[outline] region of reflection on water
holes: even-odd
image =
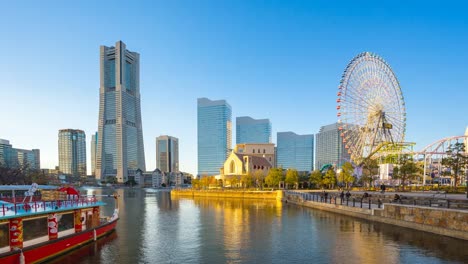
[[[468,258],[468,242],[397,227],[365,221],[344,216],[281,203],[277,201],[197,198],[193,199],[173,199],[167,191],[132,189],[118,189],[121,212],[116,234],[96,244],[91,244],[55,263],[380,263],[464,263]],[[103,213],[110,215],[113,209],[113,198],[102,197],[109,204]],[[95,189],[96,194],[111,194],[113,190],[107,189]]]

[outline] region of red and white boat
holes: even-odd
[[[115,209],[112,217],[102,217],[100,207],[106,204],[101,201],[98,201],[95,196],[79,196],[75,189],[69,187],[61,190],[44,190],[47,186],[39,186],[34,184],[30,187],[18,186],[0,186],[0,233],[0,263],[5,264],[41,263],[92,242],[113,232],[118,220],[118,208],[117,195],[112,195],[115,199]],[[28,189],[24,197],[16,196],[17,191]],[[42,195],[34,195],[36,189],[42,190]],[[12,195],[5,198],[5,191],[11,191]]]

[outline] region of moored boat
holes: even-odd
[[[102,217],[100,208],[106,204],[101,201],[97,200],[96,196],[80,196],[76,190],[70,187],[59,189],[47,190],[33,184],[22,198],[15,195],[21,190],[25,190],[25,186],[0,186],[0,190],[4,190],[0,195],[0,263],[40,263],[92,242],[113,232],[118,220],[118,204],[116,195],[110,195],[115,197],[115,209],[112,217]],[[11,191],[12,195],[7,197],[3,196],[6,190]],[[35,194],[37,189],[41,190],[39,195]]]

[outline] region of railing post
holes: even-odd
[[[353,198],[353,207],[355,207],[355,198]]]
[[[337,197],[335,195],[334,199],[334,203],[336,206],[336,199]]]
[[[382,200],[378,199],[378,207],[380,210],[381,206],[381,201]]]
[[[447,200],[447,208],[450,208],[450,200]]]
[[[430,208],[432,204],[431,203],[431,199],[429,199],[429,206]]]
[[[360,208],[363,208],[363,199],[365,198],[361,198],[360,203]]]
[[[369,202],[368,200],[369,205],[369,209],[371,209],[371,202],[372,202],[370,198],[369,197]]]

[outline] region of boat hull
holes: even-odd
[[[54,240],[52,240],[28,247],[24,248],[23,252],[25,263],[40,263],[49,260],[72,250],[83,246],[94,241],[94,230],[96,230],[96,240],[114,231],[118,219],[113,221],[96,228],[65,236],[65,237]],[[0,263],[5,264],[20,264],[21,255],[20,251],[15,251],[13,252],[5,253],[0,255]]]

